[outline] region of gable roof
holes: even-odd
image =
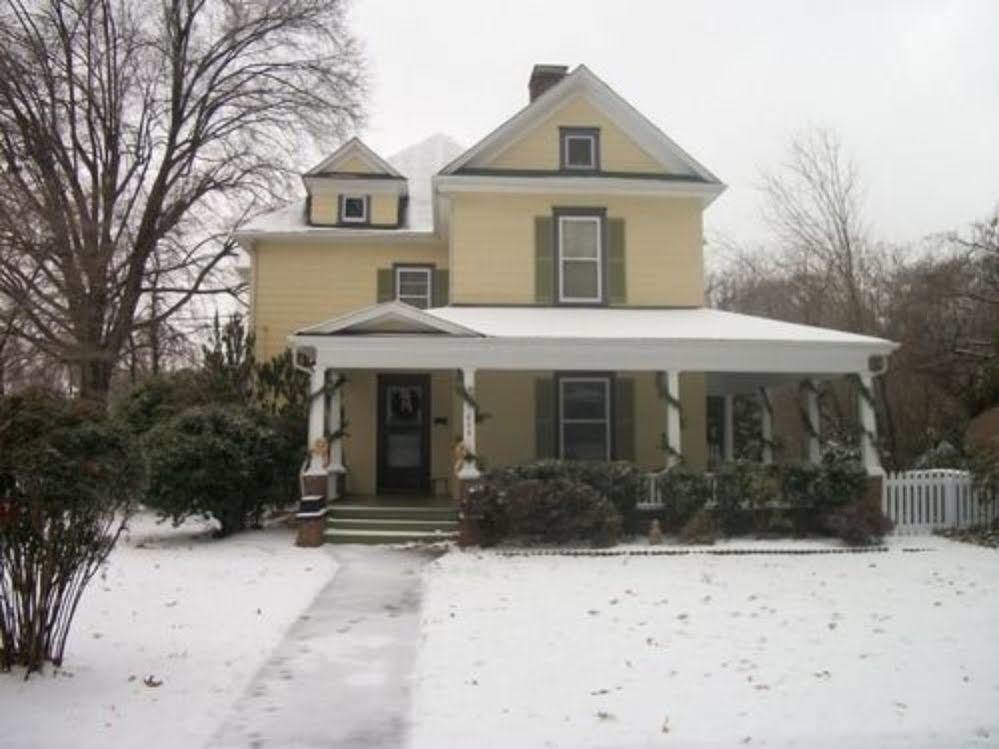
[[[305,177],[331,175],[337,172],[336,166],[353,156],[355,156],[368,163],[374,171],[373,176],[377,176],[379,173],[399,179],[406,178],[389,163],[355,136],[339,147],[336,151],[303,175]]]
[[[315,336],[362,334],[440,334],[456,336],[481,336],[479,332],[455,322],[449,321],[407,304],[397,301],[391,301],[367,307],[357,311],[343,315],[313,326],[296,331],[294,335]]]
[[[497,155],[544,119],[574,95],[583,95],[638,145],[667,170],[687,175],[691,178],[710,183],[721,184],[717,176],[696,160],[584,65],[580,64],[574,70],[441,170],[442,175],[454,174],[474,161]]]

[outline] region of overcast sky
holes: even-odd
[[[707,212],[708,230],[750,242],[764,237],[756,189],[759,170],[778,162],[789,134],[812,123],[836,129],[859,164],[867,186],[867,217],[879,237],[900,242],[959,227],[990,212],[999,201],[999,1],[889,0],[766,2],[625,2],[510,0],[353,0],[352,27],[363,40],[371,65],[370,121],[361,137],[384,156],[440,131],[469,146],[526,103],[528,76],[533,63],[585,64],[730,186]]]

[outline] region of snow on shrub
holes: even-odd
[[[23,665],[28,673],[40,670],[46,660],[60,666],[75,612],[85,588],[114,547],[141,487],[141,462],[126,430],[111,423],[102,410],[51,392],[34,390],[0,398],[0,671]]]
[[[206,406],[189,409],[151,429],[142,440],[150,479],[145,504],[178,525],[192,515],[213,519],[219,523],[218,537],[225,536],[258,524],[267,508],[273,506],[287,485],[282,456],[285,441],[270,425],[266,415],[241,407]]]
[[[621,532],[621,519],[611,502],[587,484],[564,478],[505,480],[486,479],[471,490],[466,511],[479,517],[482,546],[491,546],[505,540],[528,544],[552,544],[587,543],[598,548],[616,545]]]

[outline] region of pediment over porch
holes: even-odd
[[[296,331],[294,336],[339,336],[362,335],[370,336],[385,335],[438,335],[464,337],[481,337],[482,333],[466,326],[434,315],[407,304],[396,301],[391,301],[369,307]]]

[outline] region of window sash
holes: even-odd
[[[432,267],[396,267],[395,272],[395,299],[421,309],[426,309],[432,306]],[[420,292],[413,289],[414,284],[419,285],[422,281],[423,288]]]
[[[340,218],[343,223],[366,223],[368,220],[368,202],[366,196],[350,195],[346,195],[342,197],[341,206],[341,214]],[[348,216],[347,209],[348,201],[360,201],[362,212],[360,216]]]
[[[594,169],[596,166],[596,136],[589,134],[574,134],[570,133],[563,136],[563,165],[569,169]],[[573,163],[570,158],[571,151],[570,147],[571,141],[587,141],[589,144],[589,159],[588,163]]]
[[[603,222],[601,216],[559,216],[558,244],[559,264],[559,300],[563,302],[598,303],[603,302],[603,257],[604,253],[603,232]],[[590,223],[594,225],[596,230],[596,257],[565,256],[565,233],[564,228],[568,223]],[[591,263],[596,265],[596,287],[592,296],[569,295],[566,290],[565,283],[566,275],[565,271],[566,265],[572,263]]]
[[[579,424],[604,425],[604,460],[611,460],[611,431],[612,427],[611,378],[604,376],[596,377],[590,376],[586,377],[574,376],[559,378],[559,416],[558,433],[559,455],[564,459],[566,455],[566,426]],[[566,418],[565,413],[566,384],[571,385],[578,383],[598,384],[602,386],[603,396],[603,416],[599,418]]]

